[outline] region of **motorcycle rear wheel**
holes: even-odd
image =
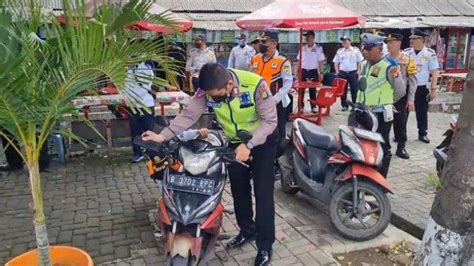
[[[363,214],[362,220],[360,220],[351,214],[352,205],[353,186],[353,182],[346,182],[335,191],[331,198],[329,206],[329,211],[331,222],[335,227],[345,238],[356,241],[363,241],[373,239],[382,233],[387,227],[391,218],[391,208],[389,200],[382,188],[370,182],[360,180],[358,183],[358,190],[364,198],[364,203],[360,208],[368,212]],[[362,226],[372,218],[378,215],[378,219],[373,226],[366,228]],[[359,225],[364,228],[354,229],[349,227],[347,223],[351,223],[353,225]],[[366,193],[368,194],[367,199],[374,199],[378,203],[378,207],[371,201],[365,201]],[[343,214],[347,213],[346,217],[342,218],[339,211]],[[344,208],[340,208],[342,204]]]

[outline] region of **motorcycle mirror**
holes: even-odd
[[[359,90],[362,91],[366,91],[367,85],[367,81],[365,77],[361,77],[359,80]]]
[[[164,127],[168,127],[170,124],[170,123],[167,117],[163,116],[156,116],[155,119],[155,123],[159,125],[160,126]]]
[[[237,137],[243,141],[244,142],[246,142],[250,141],[253,137],[252,133],[249,132],[245,130],[239,130],[237,133]]]

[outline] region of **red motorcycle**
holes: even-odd
[[[292,134],[285,154],[279,158],[280,167],[282,172],[281,185],[283,192],[290,194],[295,194],[300,191],[312,198],[328,204],[331,222],[340,233],[346,238],[358,241],[362,241],[374,238],[383,232],[389,224],[391,216],[391,208],[386,192],[392,192],[390,184],[377,170],[383,158],[383,151],[381,145],[383,139],[381,135],[375,132],[377,128],[377,119],[370,109],[362,104],[351,105],[353,109],[351,115],[354,126],[340,126],[338,135],[334,136],[326,132],[323,128],[305,120],[297,119],[293,122]]]
[[[221,199],[227,176],[227,164],[234,161],[234,150],[227,148],[220,134],[215,131],[210,131],[207,140],[199,139],[197,130],[188,130],[166,144],[160,144],[148,141],[143,141],[140,136],[133,142],[147,150],[147,154],[150,159],[148,165],[149,175],[156,180],[161,180],[162,196],[158,201],[159,213],[157,218],[165,244],[165,253],[167,257],[167,265],[197,265],[206,262],[214,252],[214,248],[219,235],[223,217],[224,208],[221,203]],[[253,137],[250,133],[242,131],[237,135],[243,140],[249,140]]]

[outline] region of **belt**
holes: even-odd
[[[351,73],[355,72],[358,70],[346,71],[341,70],[338,72]]]
[[[318,68],[309,69],[303,68],[302,69],[307,71],[318,70]]]

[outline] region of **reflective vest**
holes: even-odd
[[[273,57],[267,61],[265,61],[262,54],[258,54],[253,56],[251,61],[251,65],[255,73],[259,75],[265,80],[273,95],[278,92],[283,85],[283,81],[281,76],[281,72],[284,64],[287,60],[285,57],[277,55],[279,56]]]
[[[362,69],[361,77],[365,77],[367,82],[367,88],[363,91],[359,90],[357,100],[357,102],[361,103],[365,100],[365,104],[371,107],[388,105],[393,103],[393,96],[394,90],[388,79],[389,72],[391,65],[390,63],[385,57],[372,66],[368,62],[364,62]]]
[[[219,123],[222,127],[226,136],[234,143],[240,141],[237,136],[238,130],[245,130],[253,132],[260,126],[261,122],[256,109],[255,95],[257,91],[258,86],[262,79],[261,77],[251,72],[234,69],[228,69],[235,74],[240,84],[239,91],[239,95],[236,95],[226,101],[219,103],[214,102],[210,96],[207,96],[208,106],[212,107]]]

